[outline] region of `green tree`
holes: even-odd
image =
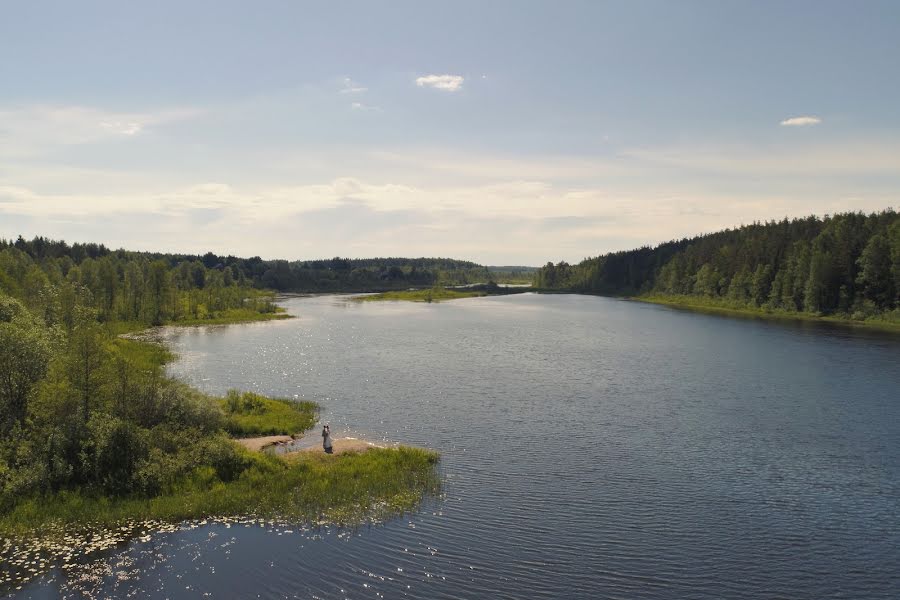
[[[102,382],[102,369],[108,352],[106,346],[106,338],[103,330],[96,322],[84,320],[75,327],[70,335],[68,351],[66,357],[66,372],[73,389],[80,401],[82,422],[86,424],[89,421],[92,409],[98,403],[100,387]]]
[[[46,373],[51,354],[51,346],[48,331],[31,317],[20,303],[10,298],[0,298],[0,430],[5,435],[13,425],[23,420],[27,412],[29,396],[35,384],[43,378]]]
[[[750,294],[752,302],[757,306],[761,306],[767,301],[772,283],[772,266],[768,264],[758,264],[752,278],[750,286]]]
[[[697,272],[695,276],[695,282],[693,288],[695,294],[710,296],[717,296],[719,292],[719,283],[721,278],[719,274],[709,263],[705,263]]]
[[[874,302],[878,308],[891,308],[895,296],[892,266],[891,248],[887,238],[882,235],[878,234],[872,236],[858,260],[859,272],[857,283],[861,286],[864,297]]]

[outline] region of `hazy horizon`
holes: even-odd
[[[538,265],[660,243],[758,221],[851,211],[873,212],[897,205],[900,167],[900,79],[900,5],[891,2],[683,3],[396,2],[386,7],[357,2],[323,5],[271,2],[248,6],[235,2],[154,3],[151,7],[92,1],[83,3],[39,2],[9,6],[0,28],[0,178],[0,238],[41,236],[143,251],[228,254],[299,260],[332,257],[443,256],[492,265]]]

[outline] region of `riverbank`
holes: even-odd
[[[865,320],[861,320],[831,315],[827,316],[773,309],[738,306],[730,304],[726,301],[694,296],[672,295],[645,295],[625,298],[629,300],[668,306],[676,308],[711,314],[791,321],[800,321],[824,323],[879,331],[900,334],[900,321],[887,320],[883,318],[871,317]]]

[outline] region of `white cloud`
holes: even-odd
[[[820,124],[822,120],[820,118],[813,116],[800,116],[796,117],[791,117],[780,122],[780,125],[785,126],[808,126]]]
[[[422,87],[430,87],[441,90],[453,92],[461,90],[464,80],[463,76],[445,74],[441,75],[430,74],[425,76],[418,77],[415,81],[417,86]]]
[[[341,94],[354,94],[366,92],[369,89],[348,77],[345,77],[342,81],[343,87],[340,91]]]

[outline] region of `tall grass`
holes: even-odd
[[[286,399],[269,398],[250,392],[241,393],[231,389],[225,397],[219,400],[226,417],[224,429],[232,435],[242,437],[268,435],[292,435],[306,431],[315,424],[319,407],[316,402]]]

